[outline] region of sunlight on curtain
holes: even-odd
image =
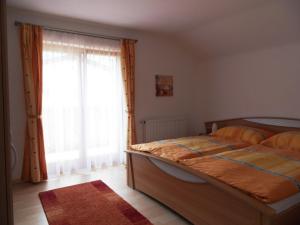
[[[46,156],[47,166],[49,175],[67,174],[83,169],[91,169],[123,163],[123,156],[126,144],[126,120],[123,89],[120,62],[120,49],[119,42],[52,31],[45,31],[43,43],[43,73],[44,77],[43,90],[43,116]]]

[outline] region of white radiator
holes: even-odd
[[[165,139],[182,137],[187,135],[187,121],[186,119],[181,117],[176,117],[178,118],[160,119],[151,119],[142,121],[143,127],[143,142],[148,142],[157,140],[161,140]]]

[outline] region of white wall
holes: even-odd
[[[147,118],[165,117],[185,115],[189,118],[191,110],[191,104],[189,100],[191,98],[190,83],[193,72],[196,71],[195,64],[190,54],[177,43],[172,41],[170,38],[150,33],[140,32],[114,27],[76,20],[50,16],[12,8],[8,8],[8,60],[9,78],[10,96],[10,106],[11,122],[12,140],[17,149],[18,157],[17,165],[13,172],[13,179],[19,179],[21,170],[24,140],[25,122],[25,111],[22,74],[20,54],[18,29],[14,24],[15,20],[24,22],[35,23],[43,25],[66,29],[70,29],[99,34],[113,35],[138,39],[136,51],[136,114],[138,134],[138,140],[141,141],[142,136],[140,120]],[[158,98],[155,97],[154,74],[167,74],[174,75],[174,97]]]
[[[300,106],[299,102],[300,92],[300,42],[296,43],[291,43],[284,46],[279,46],[267,49],[224,57],[200,63],[198,70],[198,74],[194,77],[195,93],[196,98],[193,119],[195,125],[193,129],[197,130],[203,121],[224,119],[229,118],[253,116],[271,116],[300,118]]]

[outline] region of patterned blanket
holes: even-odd
[[[137,151],[146,152],[174,161],[202,156],[209,155],[231,150],[242,148],[247,146],[250,144],[229,139],[225,139],[209,136],[201,136],[186,137],[175,139],[171,139],[147,143],[134,145],[131,146],[131,150]]]
[[[299,192],[300,188],[300,152],[289,150],[281,150],[268,147],[261,145],[254,145],[238,150],[225,152],[205,157],[200,157],[191,159],[181,160],[180,163],[200,172],[206,174],[234,187],[266,203],[273,203],[288,197]]]

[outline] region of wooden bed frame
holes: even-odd
[[[300,203],[297,204],[279,213],[269,206],[230,186],[213,178],[172,161],[155,156],[148,153],[127,150],[127,182],[129,187],[142,192],[154,198],[178,213],[194,224],[205,225],[296,225],[300,224]],[[242,125],[267,129],[277,133],[290,130],[296,130],[300,131],[300,120],[298,119],[267,117],[253,117],[249,118],[242,118],[218,121],[205,122],[207,132],[211,132],[212,124],[216,123],[219,128],[230,125]],[[185,181],[167,173],[155,164],[154,161],[167,165],[189,174],[205,181],[204,183]],[[288,123],[288,126],[283,125]]]

